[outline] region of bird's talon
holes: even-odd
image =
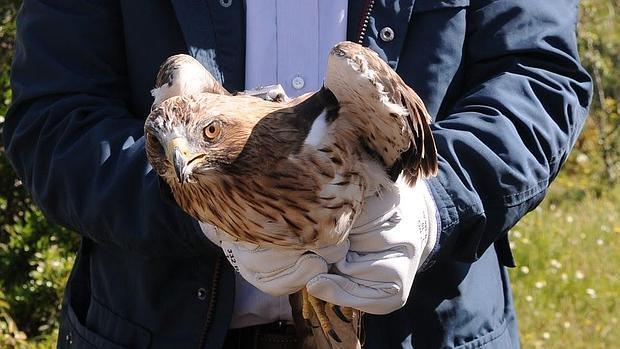
[[[309,322],[312,317],[311,312],[311,308],[312,306],[309,299],[309,295],[307,291],[307,289],[303,288],[302,291],[302,314],[303,318]]]
[[[337,342],[340,343],[342,343],[342,340],[340,338],[333,329],[330,329],[328,332],[329,336]]]
[[[343,312],[340,306],[336,305],[335,304],[332,308],[336,316],[346,323],[349,323],[353,320],[347,317]]]
[[[348,318],[352,320],[350,321],[353,321],[354,315],[354,309],[350,307],[344,307],[342,310],[343,315]]]

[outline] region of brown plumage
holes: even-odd
[[[330,51],[324,87],[318,92],[305,95],[284,103],[277,103],[250,96],[232,96],[196,61],[185,55],[172,56],[160,69],[154,93],[155,102],[145,125],[146,149],[149,160],[157,172],[170,186],[175,199],[183,209],[198,220],[211,223],[237,239],[262,245],[305,250],[313,250],[340,242],[345,239],[367,196],[374,194],[391,182],[386,173],[393,168],[402,169],[406,179],[413,185],[420,176],[433,176],[437,169],[436,151],[430,127],[430,118],[420,98],[395,72],[372,51],[350,42],[342,42]]]

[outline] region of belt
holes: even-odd
[[[272,323],[229,330],[224,344],[223,349],[300,349],[301,343],[296,334],[295,326],[291,324],[287,324],[282,321]]]

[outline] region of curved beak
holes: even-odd
[[[189,175],[192,174],[187,172],[187,166],[188,162],[186,158],[183,154],[183,151],[178,148],[175,148],[172,157],[172,163],[174,167],[175,173],[180,183],[184,183],[189,180]]]
[[[186,140],[179,138],[175,138],[169,143],[169,147],[167,152],[169,161],[171,162],[174,168],[177,179],[181,184],[193,181],[191,177],[193,173],[193,168],[202,155],[198,154],[194,154],[189,151],[189,146]]]

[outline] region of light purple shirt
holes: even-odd
[[[245,85],[247,89],[276,84],[281,84],[289,97],[295,97],[305,93],[318,90],[323,83],[328,51],[337,43],[346,39],[347,9],[347,0],[246,0],[246,68]],[[231,327],[238,328],[274,322],[280,320],[292,321],[291,310],[287,296],[273,296],[266,294],[255,288],[237,274],[236,279],[235,301]]]
[[[246,0],[246,68],[245,85],[247,89],[280,83],[289,97],[295,97],[304,93],[318,90],[322,86],[327,60],[327,55],[332,46],[346,38],[347,9],[347,0],[332,0],[328,1],[312,0]]]

